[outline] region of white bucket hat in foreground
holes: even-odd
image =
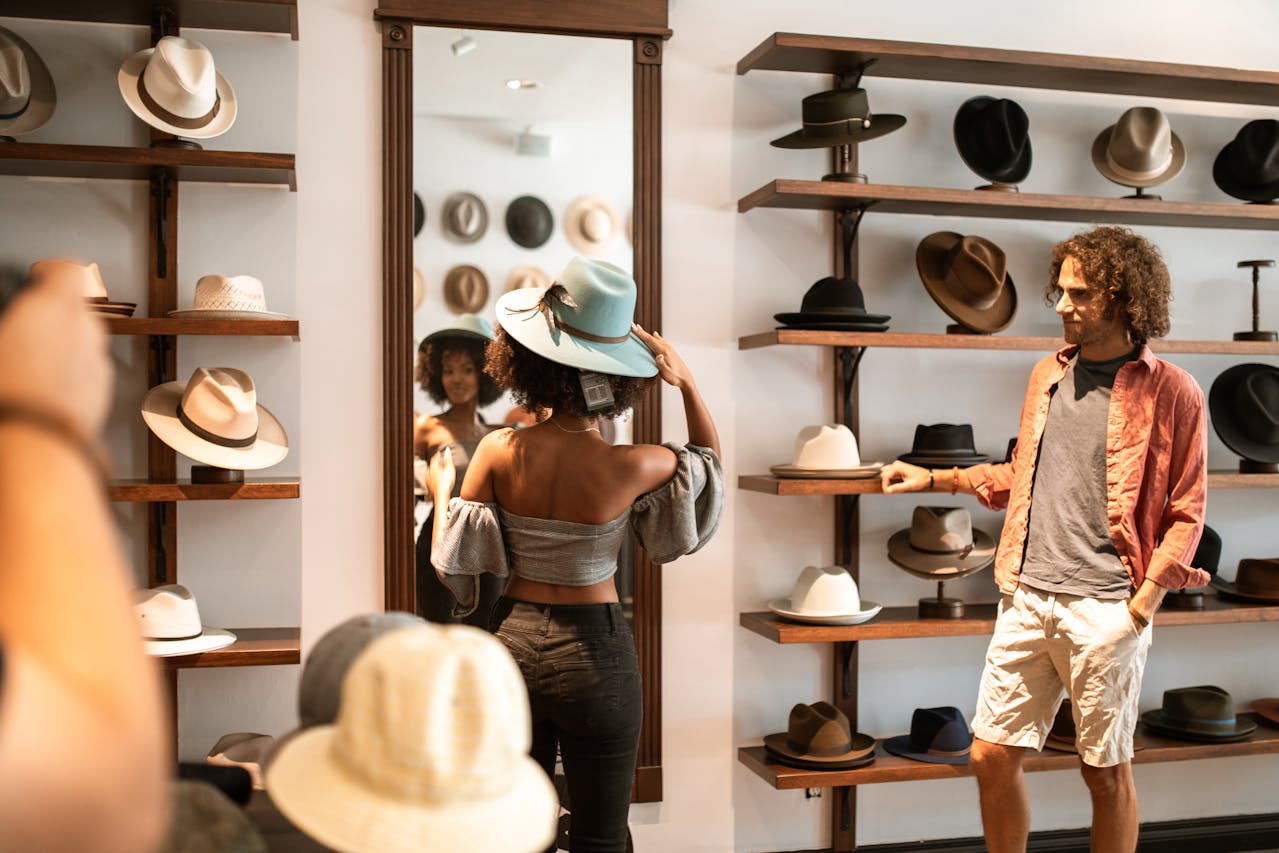
[[[606,253],[615,241],[619,227],[619,215],[609,202],[598,196],[588,195],[577,198],[569,204],[564,217],[563,225],[567,239],[573,247],[584,255],[594,257]]]
[[[263,285],[259,279],[246,275],[227,276],[214,274],[202,276],[196,284],[192,309],[171,310],[168,315],[173,318],[196,319],[290,319],[288,315],[267,311]]]
[[[824,424],[803,427],[795,439],[792,465],[772,465],[769,472],[779,477],[808,478],[818,477],[833,478],[869,478],[877,476],[882,466],[881,462],[864,463],[860,460],[856,438],[848,427],[842,424]]]
[[[202,653],[226,647],[235,642],[236,636],[227,630],[203,626],[195,599],[188,589],[178,583],[135,591],[135,611],[145,642],[145,650],[148,655],[164,657]]]
[[[197,367],[187,383],[171,382],[154,387],[147,393],[142,405],[142,416],[153,433],[172,449],[200,463],[228,469],[254,470],[269,467],[283,460],[288,452],[287,435],[275,417],[264,407],[257,403],[254,382],[248,374],[238,369]]]
[[[137,52],[123,61],[118,73],[118,86],[125,102],[138,118],[155,128],[182,137],[201,139],[216,137],[230,129],[236,117],[237,103],[234,91],[222,74],[216,71],[211,52],[202,44],[182,37],[164,36],[153,47]]]
[[[823,567],[807,566],[797,579],[790,597],[775,599],[768,604],[771,611],[790,620],[807,623],[838,625],[856,625],[867,621],[879,613],[882,605],[861,599],[856,581],[842,566],[832,565]]]
[[[11,30],[0,27],[0,134],[14,136],[32,132],[47,123],[54,111],[56,103],[56,90],[49,70],[37,52],[23,39]]]
[[[513,660],[495,636],[466,625],[424,625],[392,631],[373,641],[353,663],[344,680],[336,724],[306,729],[282,744],[267,770],[267,790],[281,812],[316,841],[341,853],[394,853],[425,850],[496,853],[536,853],[554,839],[559,804],[551,781],[529,755],[531,729],[526,686]]]

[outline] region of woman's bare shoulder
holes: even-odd
[[[677,464],[677,456],[671,449],[660,445],[644,444],[636,445],[619,445],[614,448],[614,452],[623,470],[636,482],[638,493],[645,493],[666,484],[675,475]]]

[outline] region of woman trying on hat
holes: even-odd
[[[579,853],[625,850],[629,803],[642,715],[642,692],[635,648],[614,584],[618,553],[634,532],[655,563],[665,563],[701,548],[717,527],[724,493],[717,432],[687,366],[667,341],[632,324],[637,287],[629,275],[609,264],[576,257],[550,288],[509,292],[497,304],[499,331],[488,351],[488,372],[522,405],[552,412],[543,422],[521,430],[498,430],[481,440],[433,555],[433,564],[465,613],[475,605],[480,577],[511,578],[493,614],[492,628],[519,662],[529,691],[533,726],[531,754],[550,776],[559,746],[572,805],[570,848]],[[615,418],[641,399],[657,375],[682,393],[689,437],[687,445],[609,445],[599,435],[600,418]]]
[[[493,429],[479,416],[479,407],[495,402],[502,392],[485,372],[485,346],[494,338],[491,323],[473,314],[463,314],[451,325],[425,337],[419,347],[416,376],[421,389],[436,403],[450,406],[438,415],[415,415],[414,454],[429,463],[425,487],[434,504],[420,532],[416,550],[416,585],[419,615],[433,622],[455,622],[453,596],[441,585],[430,564],[433,530],[445,515],[434,511],[458,493],[468,461],[482,437]],[[462,621],[487,629],[488,616],[501,590],[500,582],[492,576],[481,583],[480,601],[472,615]],[[436,475],[446,456],[458,474],[446,480]]]

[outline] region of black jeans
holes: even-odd
[[[570,850],[574,853],[626,853],[627,821],[642,718],[642,689],[635,645],[620,604],[560,605],[537,604],[500,597],[493,614],[492,629],[517,661],[529,691],[532,726],[531,755],[553,779],[557,745],[563,764],[571,813]]]

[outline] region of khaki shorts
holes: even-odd
[[[1139,633],[1128,612],[1126,600],[1096,599],[1061,593],[1047,593],[1020,585],[1013,596],[1003,596],[984,668],[972,734],[991,743],[1041,750],[1064,693],[1071,698],[1076,727],[1076,747],[1084,763],[1105,768],[1132,760],[1132,736],[1137,720],[1142,676],[1151,640],[1150,625]]]

